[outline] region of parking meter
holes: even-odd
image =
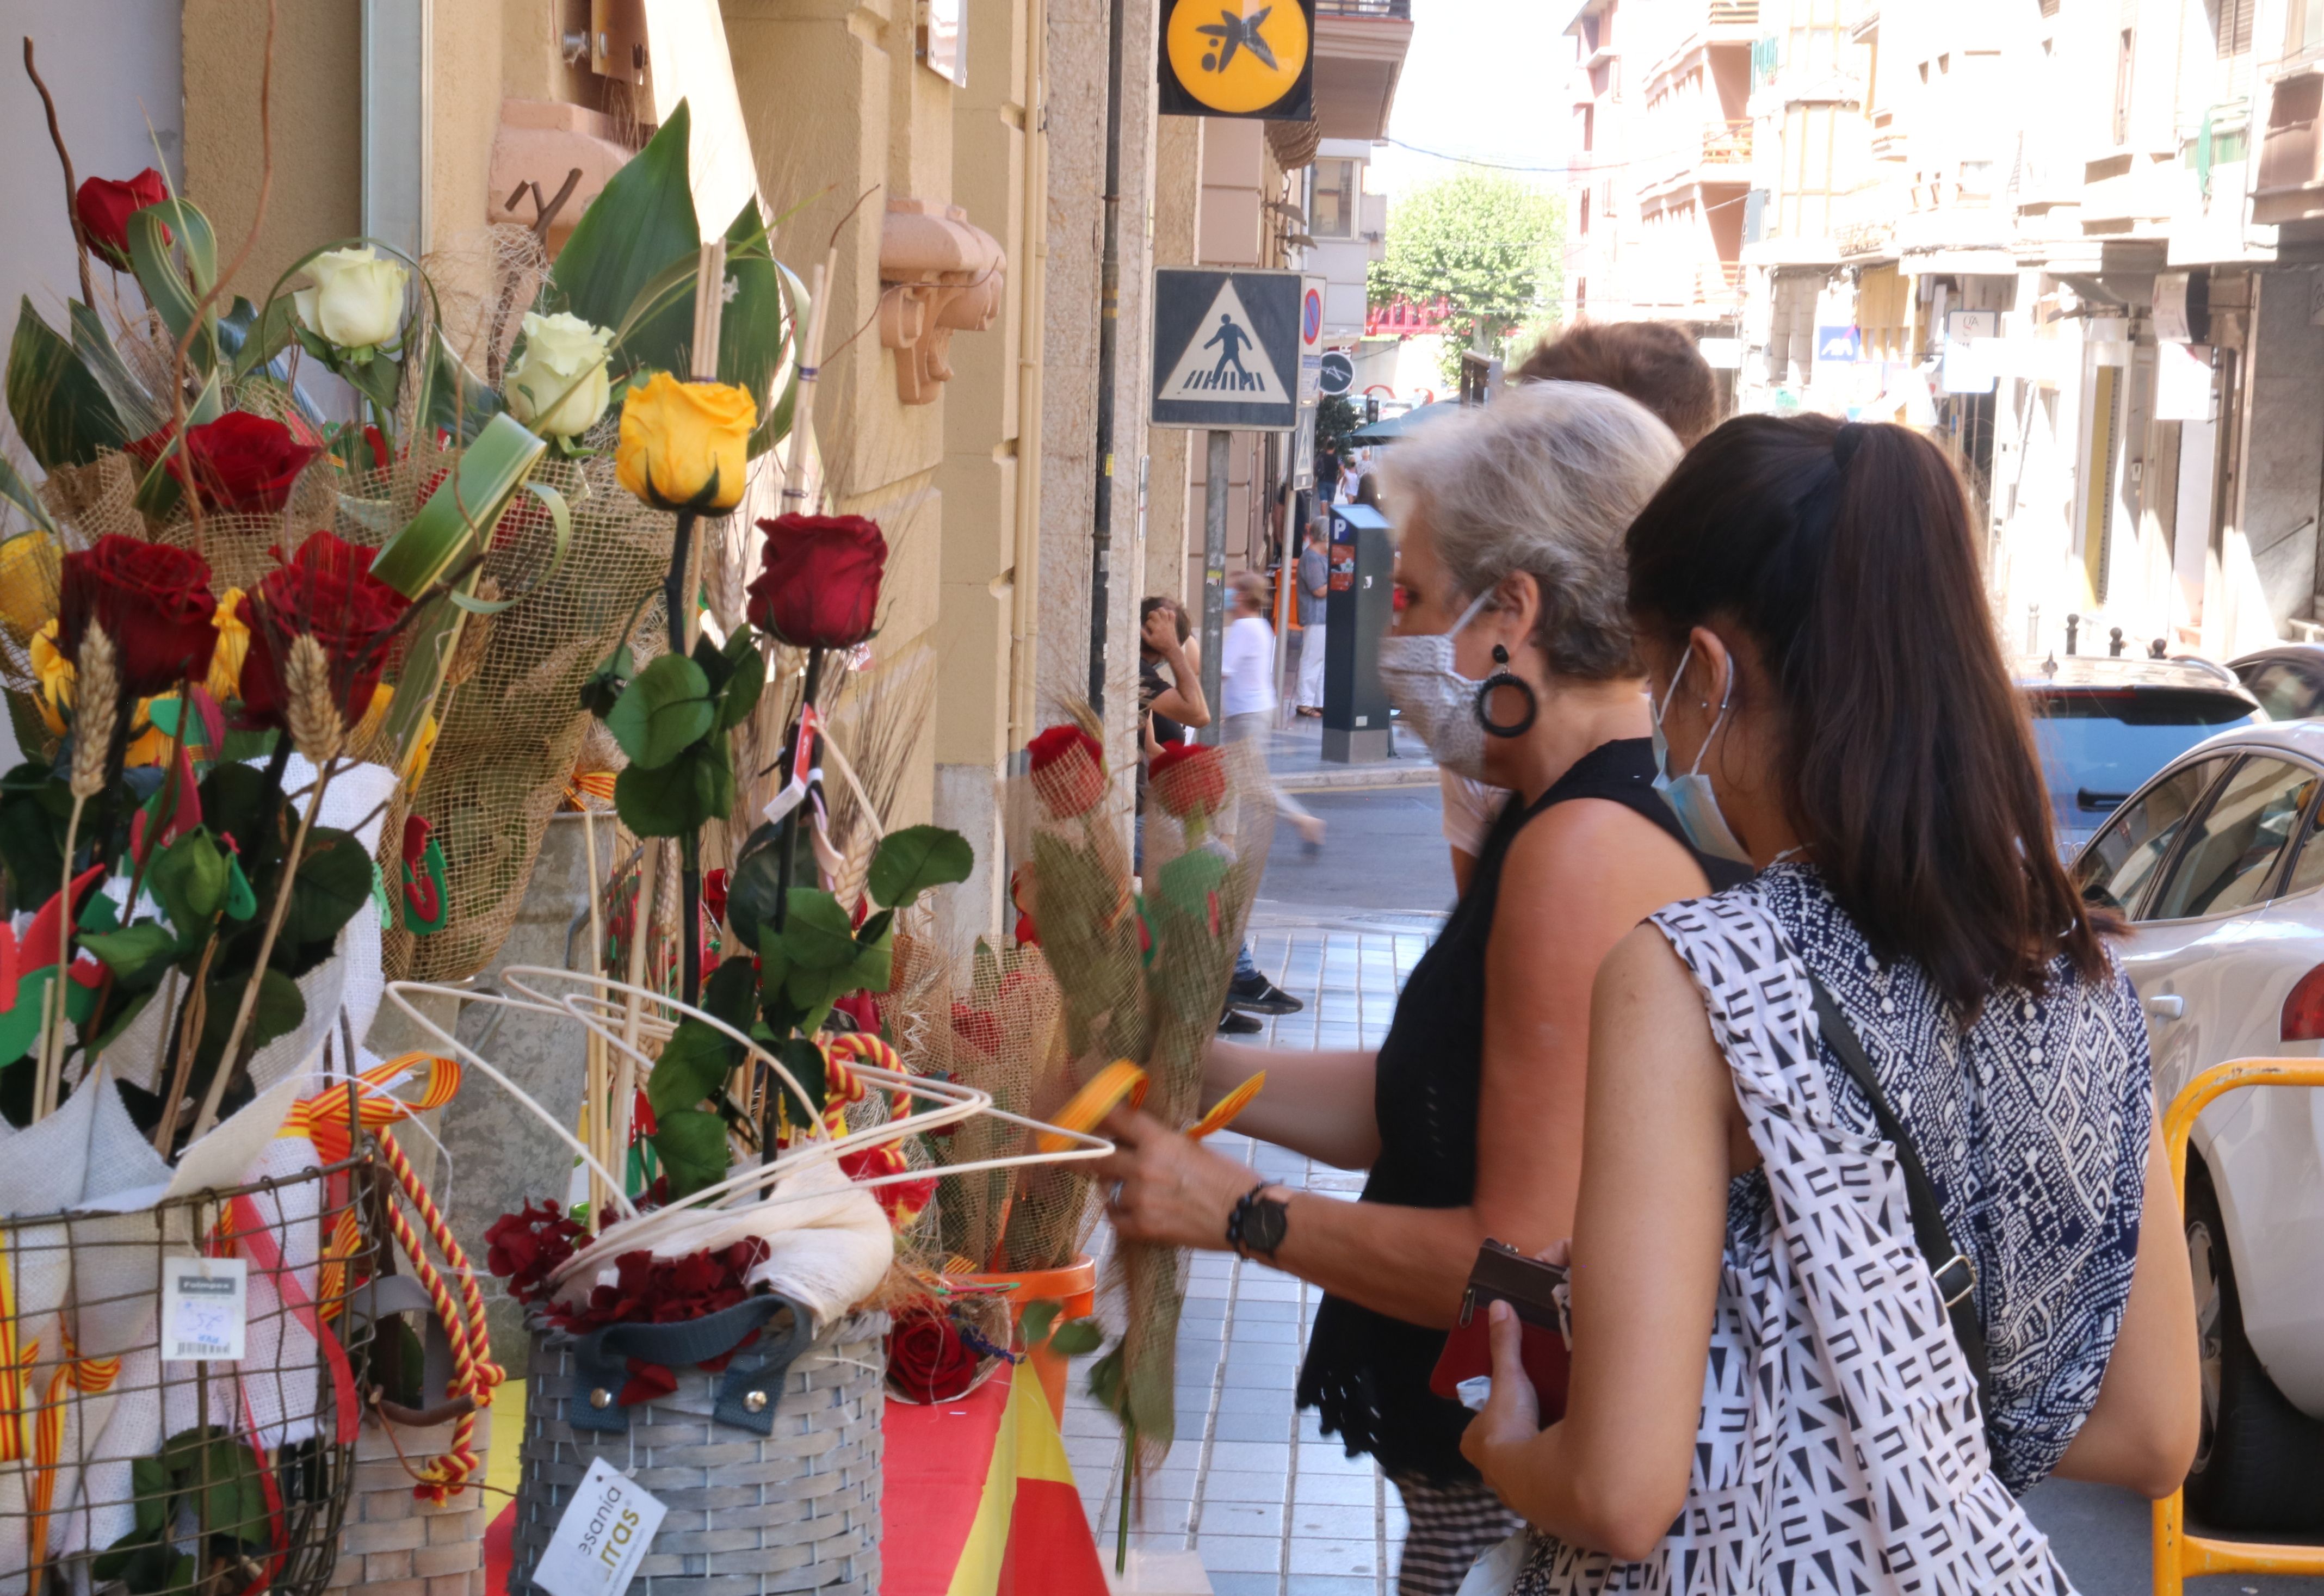
[[[1353,503],[1331,507],[1322,759],[1330,762],[1358,763],[1382,761],[1391,756],[1389,705],[1376,669],[1379,646],[1391,623],[1393,555],[1387,520],[1373,507]]]

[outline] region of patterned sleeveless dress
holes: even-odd
[[[1536,1535],[1517,1596],[1612,1591],[2069,1595],[2072,1586],[2015,1498],[2052,1469],[2094,1402],[2126,1302],[2143,1192],[2151,1087],[2144,1029],[2126,980],[2080,984],[2061,964],[2045,994],[1997,993],[1969,1026],[1960,1025],[1915,965],[1880,964],[1810,868],[1779,864],[1740,889],[1666,909],[1652,918],[1694,975],[1763,1166],[1733,1182],[1690,1496],[1678,1521],[1649,1558],[1633,1564]],[[1859,1034],[1895,1108],[1913,1131],[1954,1236],[1978,1269],[1977,1300],[1990,1342],[1994,1413],[1979,1417],[1975,1383],[1912,1235],[1903,1178],[1858,1089],[1816,1036],[1807,969],[1821,977]]]

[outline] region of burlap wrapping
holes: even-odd
[[[1013,852],[1032,862],[1032,899],[1042,947],[1057,983],[1071,1074],[1082,1082],[1118,1057],[1141,1064],[1149,1075],[1144,1111],[1171,1128],[1186,1128],[1199,1116],[1204,1060],[1214,1034],[1273,832],[1275,813],[1259,752],[1253,744],[1220,749],[1224,792],[1209,814],[1184,822],[1150,797],[1134,824],[1142,829],[1141,891],[1134,893],[1118,798],[1105,799],[1080,814],[1057,815],[1060,796],[1073,789],[1072,774],[1058,768],[1010,781],[1007,811]],[[1133,1430],[1140,1469],[1157,1467],[1175,1435],[1174,1370],[1187,1259],[1179,1250],[1124,1243],[1111,1250],[1102,1289],[1102,1315],[1119,1328],[1117,1412]]]

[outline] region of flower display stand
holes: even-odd
[[[361,1588],[369,1596],[485,1596],[484,1534],[493,1510],[478,1477],[467,1489],[440,1503],[414,1499],[412,1472],[452,1447],[453,1423],[391,1431],[383,1424],[367,1420],[357,1436],[352,1489],[342,1534],[340,1557],[325,1596]],[[490,1409],[478,1415],[474,1444],[480,1455],[490,1446]]]

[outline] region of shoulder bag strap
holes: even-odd
[[[1974,1299],[1975,1268],[1951,1241],[1938,1196],[1919,1158],[1914,1141],[1885,1097],[1873,1066],[1857,1033],[1821,981],[1809,973],[1820,1031],[1867,1098],[1880,1132],[1895,1148],[1905,1187],[1915,1242],[1932,1270],[1955,1335],[1977,1383],[1981,1411],[1989,1417],[1991,1411],[1987,1346]]]

